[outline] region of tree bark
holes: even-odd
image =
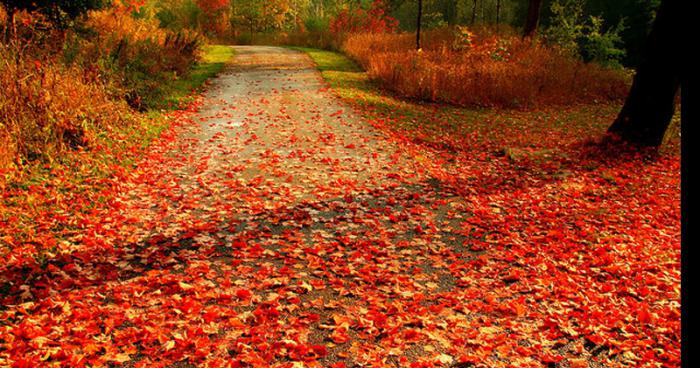
[[[502,1],[498,0],[496,2],[496,25],[498,26],[500,23],[500,18],[501,2]]]
[[[539,23],[540,15],[541,8],[543,0],[529,0],[528,10],[524,30],[523,37],[531,37],[535,35]]]
[[[421,48],[421,34],[422,12],[422,0],[418,0],[418,6],[416,35],[416,50],[420,50]]]
[[[477,13],[477,0],[473,0],[472,10],[471,23],[473,26],[476,21]]]
[[[682,59],[679,55],[683,47],[689,47],[679,44],[684,39],[682,29],[682,1],[672,0],[662,0],[650,33],[647,39],[645,48],[628,96],[617,118],[607,131],[625,141],[639,146],[656,147],[661,145],[666,131],[674,114],[675,100],[681,81]]]

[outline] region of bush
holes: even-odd
[[[555,0],[551,5],[550,9],[552,13],[551,25],[545,29],[545,37],[548,43],[557,46],[563,51],[575,56],[579,57],[579,47],[578,42],[583,36],[585,27],[583,19],[583,0]]]
[[[198,35],[193,32],[185,30],[176,33],[159,28],[157,22],[137,19],[127,16],[121,16],[109,10],[90,12],[86,26],[95,36],[88,37],[74,33],[66,42],[66,50],[77,50],[73,52],[66,52],[70,63],[76,63],[86,68],[98,67],[100,76],[112,87],[112,93],[127,100],[132,107],[142,110],[161,106],[169,82],[187,73],[196,60],[202,42]]]
[[[127,127],[133,123],[131,107],[141,110],[166,105],[164,97],[175,79],[187,74],[197,58],[201,43],[199,36],[192,32],[171,32],[158,28],[157,22],[133,18],[129,14],[113,9],[89,12],[85,23],[77,24],[67,30],[57,30],[42,13],[16,12],[18,28],[9,39],[0,42],[0,114],[0,156],[0,163],[3,167],[35,160],[51,161],[67,150],[89,149],[95,147],[99,136],[109,136],[111,131]]]
[[[315,17],[308,17],[304,22],[305,31],[312,32],[321,32],[325,31],[329,29],[329,19],[325,18]]]
[[[52,161],[63,151],[91,148],[97,141],[97,136],[104,132],[131,124],[130,111],[124,103],[110,99],[104,85],[83,79],[85,73],[77,67],[65,67],[49,60],[39,60],[32,54],[27,53],[24,45],[12,44],[0,44],[0,85],[4,86],[0,92],[0,133],[0,166],[5,167],[14,162],[20,164],[26,160],[40,159],[46,161]]]
[[[90,10],[102,8],[107,2],[103,0],[34,0],[30,1],[6,0],[0,0],[0,4],[10,13],[14,13],[18,11],[37,11],[43,14],[55,27],[64,28],[75,18],[84,14]]]
[[[621,32],[625,29],[624,24],[621,20],[617,26],[602,33],[603,22],[601,17],[591,17],[590,23],[587,27],[587,32],[585,33],[581,48],[581,54],[584,60],[615,68],[622,68],[621,60],[625,57],[626,53],[620,46],[622,43]]]
[[[618,101],[624,98],[628,89],[627,78],[620,73],[595,64],[586,64],[578,59],[543,44],[523,40],[516,36],[500,36],[483,30],[471,32],[469,36],[469,47],[454,48],[454,44],[463,45],[465,41],[457,38],[448,28],[424,33],[424,48],[419,52],[414,51],[414,34],[357,34],[349,36],[343,45],[343,50],[362,65],[372,79],[376,80],[384,87],[404,96],[430,101],[438,101],[465,106],[531,107],[543,105],[582,103],[597,101]]]
[[[621,33],[624,29],[624,24],[621,20],[617,25],[603,32],[603,21],[601,17],[590,17],[587,23],[583,16],[585,3],[581,0],[555,0],[551,6],[552,17],[551,24],[545,31],[545,37],[548,43],[573,56],[582,58],[588,62],[594,62],[609,67],[621,68],[620,60],[625,57],[625,51],[619,47],[622,43]]]

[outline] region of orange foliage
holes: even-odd
[[[349,36],[343,44],[343,50],[362,65],[372,79],[403,96],[431,101],[439,101],[465,106],[525,107],[539,105],[553,105],[618,100],[624,98],[628,89],[626,78],[618,71],[610,70],[594,64],[586,64],[553,48],[514,36],[499,36],[484,30],[474,33],[463,30],[458,35],[442,30],[427,33],[424,38],[425,48],[417,52],[414,48],[414,34],[357,34]]]
[[[70,31],[59,32],[46,25],[39,14],[25,12],[19,13],[17,30],[8,41],[0,41],[0,130],[0,169],[37,159],[41,162],[51,161],[67,150],[93,149],[100,146],[104,137],[113,138],[113,131],[133,127],[137,120],[127,103],[138,109],[144,109],[161,102],[168,82],[189,71],[199,49],[199,40],[196,35],[176,34],[159,29],[154,21],[138,20],[120,13],[120,7],[107,10],[89,12],[85,26],[93,32],[90,37]],[[128,4],[139,4],[131,0]]]
[[[129,124],[130,111],[125,104],[111,100],[102,85],[84,80],[82,71],[75,68],[66,68],[50,61],[37,59],[32,55],[22,52],[21,46],[14,44],[0,44],[0,83],[3,87],[0,93],[0,140],[0,167],[6,167],[13,162],[19,162],[23,159],[43,158],[51,160],[63,150],[92,147],[96,142],[96,136],[99,131],[108,131],[119,126]]]

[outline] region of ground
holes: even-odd
[[[236,47],[236,60],[194,103],[173,115],[174,123],[151,147],[145,158],[114,185],[108,207],[95,212],[77,237],[58,245],[58,255],[37,266],[11,254],[0,272],[0,365],[31,366],[328,366],[522,366],[587,367],[641,365],[678,366],[680,357],[679,257],[680,229],[679,158],[673,151],[653,157],[631,154],[611,155],[583,139],[595,136],[613,108],[588,106],[524,112],[474,111],[397,100],[363,87],[367,82],[349,61],[329,62],[323,58],[341,58],[337,54],[305,53],[280,47]]]

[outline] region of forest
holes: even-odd
[[[681,218],[681,170],[681,133],[687,139],[683,90],[689,77],[687,2],[669,0],[0,0],[0,258],[0,367],[558,367],[686,366],[686,341],[681,362],[681,248],[688,221]]]

